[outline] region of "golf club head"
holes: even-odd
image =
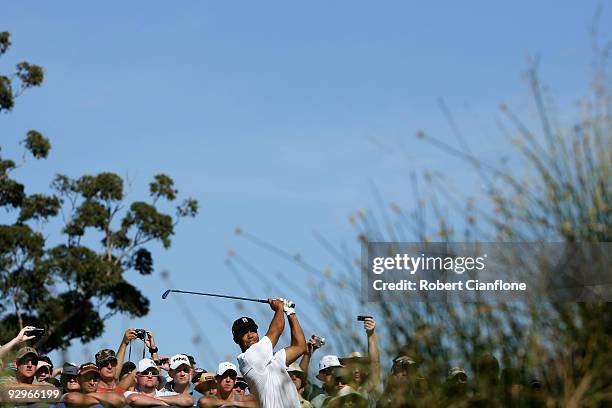
[[[162,299],[166,299],[168,295],[171,291],[172,290],[166,290],[162,295]]]

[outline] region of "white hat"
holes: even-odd
[[[41,360],[39,360],[37,366],[36,370],[38,370],[43,367],[53,367],[48,362]]]
[[[327,355],[322,357],[319,363],[319,372],[325,369],[332,367],[343,367],[340,362],[339,359],[336,355]]]
[[[157,366],[153,360],[149,358],[144,358],[139,361],[137,367],[137,371],[138,373],[142,373],[146,371],[147,369],[152,368],[153,368],[159,371],[159,370]]]
[[[223,362],[218,365],[217,373],[215,373],[219,376],[222,376],[226,371],[231,370],[235,372],[237,375],[237,369],[235,365],[230,362]]]
[[[169,361],[169,365],[170,369],[175,370],[181,365],[185,364],[191,367],[191,365],[189,359],[186,355],[182,354],[178,354],[173,356],[172,356]]]
[[[292,364],[287,367],[287,372],[297,372],[304,373],[300,366],[297,362],[293,362]]]

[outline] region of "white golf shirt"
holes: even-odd
[[[248,384],[250,390],[258,399],[261,408],[300,408],[300,405],[296,388],[287,372],[286,365],[286,358],[285,349],[282,349],[273,355],[273,348],[271,340],[265,336],[258,341],[259,342],[248,348],[245,352],[238,355],[237,358],[241,372]]]

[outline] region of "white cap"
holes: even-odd
[[[39,360],[37,366],[36,370],[37,370],[43,367],[48,367],[50,368],[51,366],[52,365],[47,362],[42,360]]]
[[[222,376],[226,371],[231,370],[233,370],[237,375],[237,369],[235,365],[230,362],[223,362],[218,365],[217,373],[215,373],[219,376]]]
[[[297,362],[292,362],[287,368],[287,372],[297,372],[304,373],[300,366]]]
[[[175,370],[181,365],[185,364],[189,366],[191,366],[189,359],[186,355],[182,354],[178,354],[173,356],[172,356],[169,361],[169,365],[170,369]]]
[[[138,373],[142,373],[146,371],[146,370],[150,368],[154,368],[159,371],[159,370],[157,366],[153,360],[149,358],[144,358],[139,361],[137,365],[137,371]]]
[[[319,363],[319,371],[332,367],[343,367],[340,362],[338,357],[335,355],[327,355],[322,357]]]

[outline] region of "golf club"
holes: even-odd
[[[225,298],[239,300],[249,301],[261,303],[268,303],[268,299],[261,299],[242,297],[228,295],[224,295],[208,293],[201,292],[187,291],[171,289],[167,289],[162,295],[162,299],[166,299],[171,292],[189,294]],[[293,304],[289,307],[295,307],[295,304]]]

